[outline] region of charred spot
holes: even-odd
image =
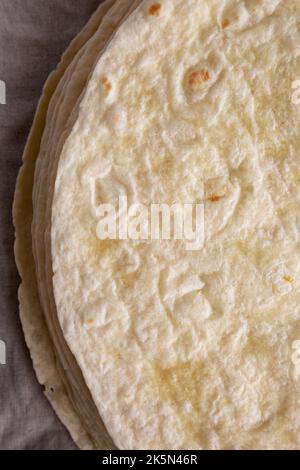
[[[188,83],[191,88],[196,88],[200,86],[206,82],[210,79],[210,75],[208,70],[206,69],[201,69],[203,70],[195,71],[191,72],[188,79]]]
[[[222,21],[221,25],[222,29],[225,29],[229,27],[230,25],[230,21],[226,18]]]
[[[157,3],[155,3],[151,5],[149,9],[149,14],[153,16],[159,16],[161,9],[161,4]]]
[[[217,195],[213,195],[211,196],[207,199],[211,202],[218,202],[222,199],[223,199],[224,196]]]
[[[101,82],[104,89],[107,94],[111,91],[112,87],[112,85],[110,81],[109,82],[108,78],[104,77],[105,78],[102,78]]]

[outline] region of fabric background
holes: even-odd
[[[72,449],[76,448],[67,432],[54,413],[36,379],[24,340],[18,313],[17,291],[19,280],[15,265],[13,253],[14,234],[11,212],[15,183],[23,151],[41,92],[48,75],[57,65],[62,54],[71,40],[82,28],[101,1],[97,0],[0,0],[0,79],[6,83],[7,90],[6,105],[0,104],[0,339],[6,343],[7,353],[7,365],[0,365],[0,449],[32,449],[37,450]]]

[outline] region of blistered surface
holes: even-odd
[[[97,65],[81,107],[80,115],[62,154],[57,177],[52,220],[52,248],[55,295],[59,318],[67,341],[76,357],[108,430],[120,448],[218,449],[223,448],[299,448],[299,385],[293,373],[292,343],[299,338],[299,188],[300,175],[298,149],[300,145],[299,106],[292,103],[292,84],[299,76],[299,2],[290,0],[248,1],[165,0],[158,2],[145,1],[121,28]],[[188,252],[183,241],[100,241],[96,234],[98,204],[115,202],[125,194],[131,203],[205,203],[205,246],[198,252]]]

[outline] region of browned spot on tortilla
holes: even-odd
[[[136,144],[136,139],[134,135],[127,135],[123,137],[122,141],[122,145],[126,148],[132,149]]]
[[[218,202],[222,199],[223,199],[224,196],[217,195],[213,195],[207,199],[212,202]]]
[[[213,400],[215,391],[212,389],[212,396],[204,396],[204,382],[208,380],[211,374],[206,368],[202,361],[196,361],[194,362],[177,363],[172,367],[164,369],[159,366],[155,368],[154,385],[155,392],[160,396],[161,400],[169,403],[176,412],[186,433],[191,440],[201,446],[208,446],[208,440],[203,419],[203,415],[205,421],[205,410],[210,408],[206,405]],[[190,411],[183,410],[183,403],[187,403],[190,407]]]
[[[294,280],[291,276],[287,275],[286,275],[283,277],[284,281],[285,281],[291,284],[292,282],[293,284]]]
[[[230,21],[228,19],[224,19],[221,24],[223,30],[224,29],[225,29],[230,26]]]
[[[161,4],[157,3],[154,3],[149,9],[149,14],[153,16],[159,16],[161,9]]]
[[[101,82],[103,87],[107,94],[111,91],[112,87],[112,85],[110,81],[105,77],[104,77]]]
[[[82,240],[82,243],[86,243],[87,248],[86,252],[86,256],[92,258],[97,263],[100,255],[103,261],[105,256],[110,256],[111,252],[117,250],[120,243],[120,240],[109,239],[101,240],[93,233],[91,236],[86,238]]]
[[[169,176],[172,171],[174,165],[174,161],[172,157],[168,156],[167,157],[160,161],[156,162],[153,166],[153,170],[155,174],[163,175],[167,176],[168,174]]]
[[[200,86],[206,82],[210,79],[209,71],[206,69],[202,69],[200,70],[191,72],[188,79],[188,83],[191,88],[195,89]]]
[[[140,276],[140,271],[134,271],[136,272],[125,274],[120,274],[119,277],[120,282],[123,287],[128,289],[133,287],[137,282]],[[120,271],[120,267],[118,267],[119,272]]]

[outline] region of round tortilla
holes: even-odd
[[[299,2],[274,0],[265,1],[165,0],[158,2],[144,1],[119,28],[98,61],[82,98],[77,118],[58,158],[50,231],[52,246],[53,287],[57,317],[65,339],[77,361],[94,402],[111,437],[119,449],[299,449],[299,395],[292,356],[300,324],[299,320],[298,189],[299,108],[291,102],[292,84],[298,73]],[[130,203],[141,203],[148,207],[153,203],[205,203],[205,244],[203,249],[191,253],[181,241],[98,240],[96,228],[99,221],[97,206],[103,203],[117,204],[118,196],[127,195]]]
[[[247,1],[189,0],[127,2],[118,0],[111,8],[98,29],[101,12],[55,75],[48,82],[25,154],[24,167],[19,178],[14,211],[17,235],[16,254],[23,283],[20,289],[21,315],[25,334],[39,379],[45,385],[49,399],[81,448],[161,449],[299,449],[299,407],[298,378],[293,356],[299,328],[298,186],[299,108],[292,103],[292,84],[297,78],[299,4],[294,0]],[[102,241],[97,238],[98,204],[114,203],[125,193],[131,203],[204,203],[206,245],[199,251],[189,252],[181,241]],[[38,152],[34,186],[33,175]],[[52,94],[46,125],[45,118]]]

